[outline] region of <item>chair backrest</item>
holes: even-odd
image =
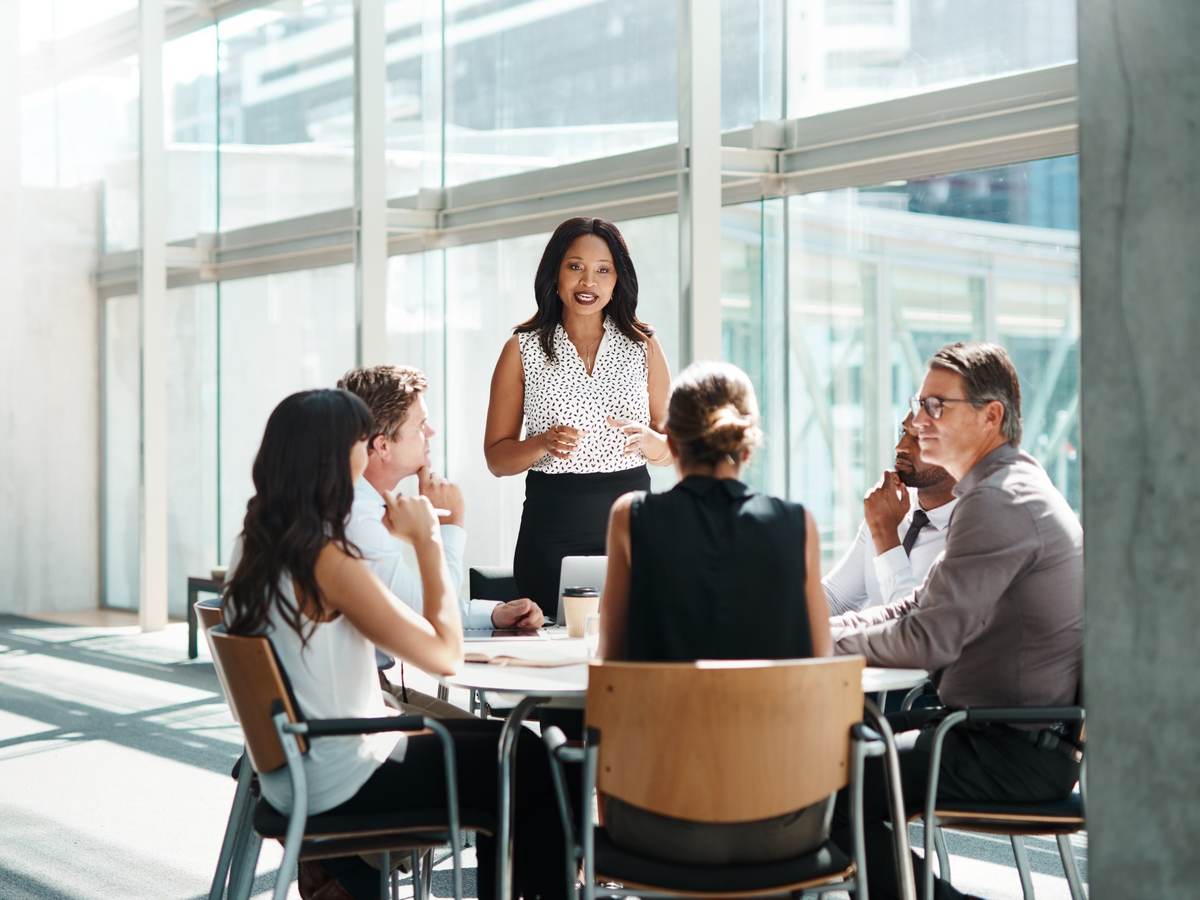
[[[223,623],[221,601],[220,596],[198,600],[194,606],[198,620],[202,629],[206,634],[209,629]]]
[[[850,729],[863,718],[862,656],[827,659],[771,661],[703,661],[687,664],[595,663],[590,667],[586,714],[587,726],[599,730],[598,791],[660,815],[702,822],[740,822],[782,815],[822,800],[848,783],[850,768]]]
[[[229,697],[229,691],[220,668],[215,665],[215,652],[211,636],[211,629],[223,624],[223,617],[220,597],[200,599],[193,605],[200,627],[210,651],[210,655],[214,660],[214,665],[224,696]],[[236,712],[230,705],[231,712],[235,722],[239,721]]]
[[[286,758],[273,723],[271,710],[276,702],[281,703],[290,721],[298,721],[298,716],[283,673],[268,639],[261,636],[236,636],[228,634],[223,624],[208,630],[214,661],[228,703],[243,731],[247,753],[256,772],[261,773],[274,771],[286,765]],[[302,752],[306,750],[304,738],[298,738]]]
[[[470,598],[506,602],[519,598],[511,567],[495,566],[482,566],[469,568],[469,588]]]

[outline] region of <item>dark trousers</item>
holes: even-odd
[[[565,843],[553,789],[547,753],[537,736],[523,728],[518,741],[515,792],[514,896],[557,898],[567,896],[564,872]],[[442,745],[435,735],[409,737],[404,762],[385,761],[354,797],[329,814],[387,812],[398,808],[445,809],[446,800]],[[460,809],[476,809],[497,815],[498,799],[498,746],[501,724],[493,720],[443,720],[455,742]],[[477,840],[477,888],[480,899],[495,897],[496,845],[494,838],[479,833]],[[377,875],[372,889],[377,890]]]
[[[995,802],[1036,802],[1063,799],[1069,796],[1078,778],[1079,766],[1057,751],[1038,748],[1004,726],[976,728],[960,725],[949,732],[944,743],[940,767],[938,796],[941,800]],[[889,802],[881,757],[865,760],[863,811],[869,893],[872,898],[900,898],[890,824]],[[929,716],[918,712],[887,717],[897,732],[902,791],[906,813],[922,813],[927,785],[934,726],[901,732],[905,728]],[[835,807],[832,836],[835,843],[850,855],[853,851],[848,791],[842,791]],[[944,900],[963,897],[950,884],[935,877],[935,897]],[[913,853],[913,865],[918,891],[923,879],[923,860]]]
[[[531,471],[527,474],[524,507],[514,555],[513,572],[519,594],[534,599],[548,619],[557,617],[562,558],[566,556],[597,556],[606,554],[606,539],[609,514],[616,499],[629,491],[649,490],[651,481],[645,465],[612,473],[552,474]]]

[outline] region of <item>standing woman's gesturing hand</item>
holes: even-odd
[[[607,419],[609,425],[621,431],[625,437],[624,454],[641,452],[649,462],[656,463],[664,462],[670,453],[666,438],[648,426],[640,423],[610,415]]]
[[[549,429],[537,436],[541,443],[546,453],[560,459],[567,459],[574,450],[583,434],[581,430],[565,425],[554,425]]]

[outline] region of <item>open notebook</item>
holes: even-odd
[[[485,664],[501,666],[542,668],[552,668],[586,664],[586,660],[566,657],[543,659],[535,659],[516,657],[509,655],[492,655],[480,652],[469,652],[464,655],[464,661],[468,663]]]

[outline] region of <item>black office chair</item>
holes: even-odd
[[[930,770],[923,816],[925,827],[925,859],[932,860],[936,854],[941,878],[950,880],[949,856],[941,830],[946,826],[965,831],[1009,835],[1025,900],[1033,900],[1034,895],[1028,857],[1023,840],[1025,836],[1055,836],[1072,900],[1087,900],[1068,836],[1085,829],[1086,771],[1084,767],[1085,713],[1082,705],[1059,707],[977,708],[961,710],[944,709],[936,715],[939,722],[931,749]],[[976,801],[937,800],[940,761],[946,735],[961,724],[1048,725],[1062,722],[1073,726],[1065,735],[1043,730],[1038,737],[1047,747],[1069,754],[1081,764],[1079,788],[1066,799],[1035,803],[987,803]],[[924,900],[933,900],[933,868],[927,864],[921,894]],[[921,692],[923,686],[913,690],[905,700],[905,710]]]
[[[506,602],[517,599],[519,595],[511,567],[499,566],[482,566],[469,568],[469,582],[470,598]]]

